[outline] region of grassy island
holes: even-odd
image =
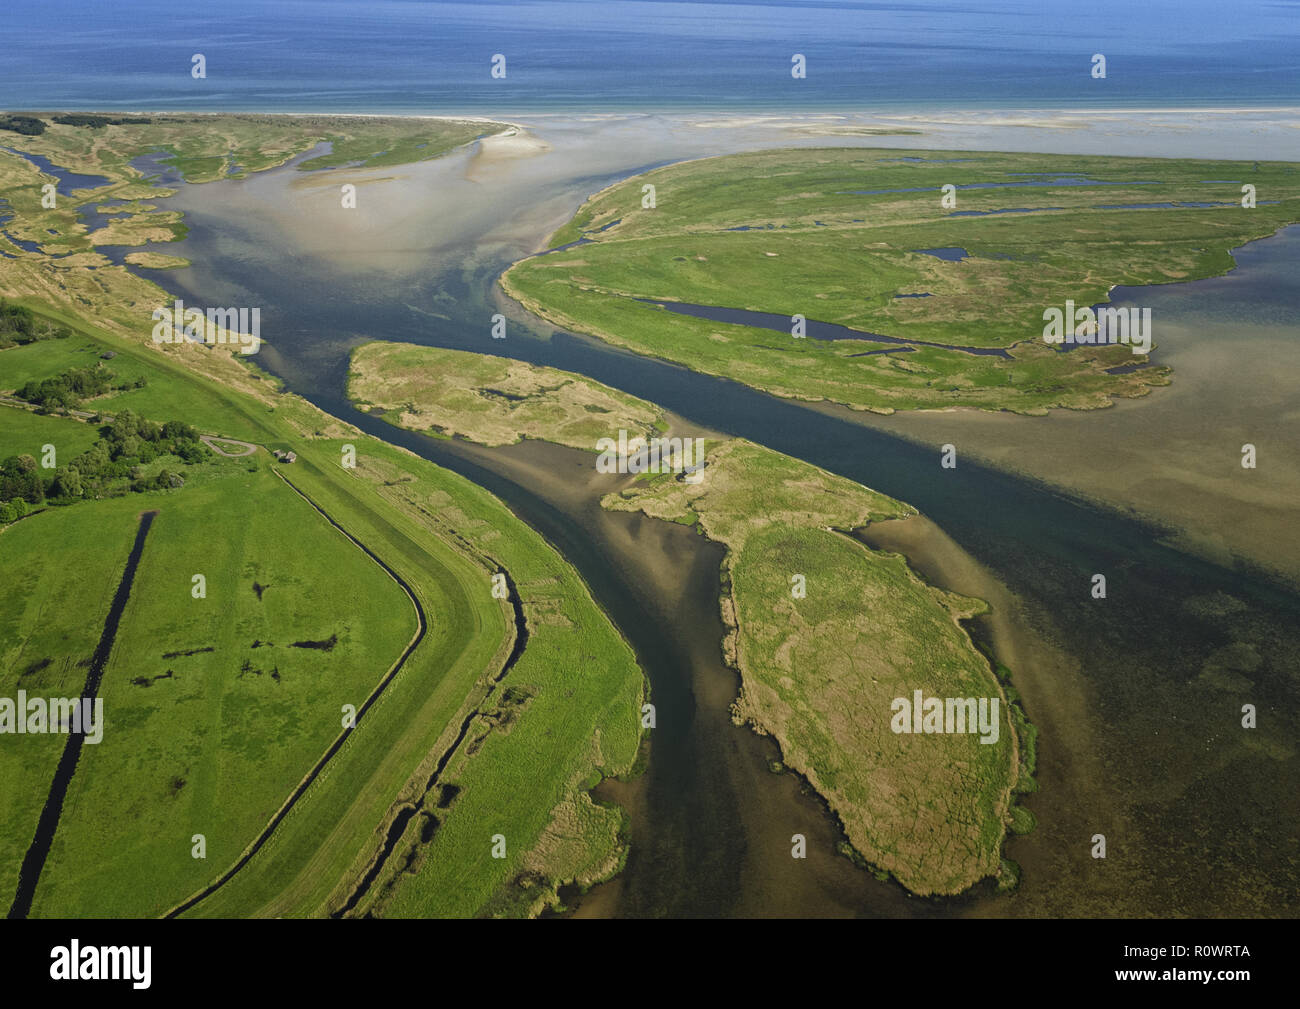
[[[827,400],[872,412],[963,407],[1039,414],[1056,407],[1090,410],[1168,383],[1170,369],[1125,345],[1079,346],[1065,353],[1043,341],[1045,309],[1105,304],[1113,286],[1161,284],[1217,275],[1232,268],[1231,249],[1300,220],[1300,175],[1291,164],[910,150],[812,149],[729,155],[670,165],[618,183],[592,196],[550,240],[548,251],[516,263],[501,279],[506,292],[552,323],[634,350],[794,399]],[[813,322],[844,328],[823,340]],[[1248,185],[1255,205],[1243,207]],[[1158,349],[1159,319],[1152,324]]]
[[[703,535],[726,545],[721,606],[729,631],[723,650],[743,679],[735,717],[779,741],[784,764],[805,776],[838,815],[853,850],[918,894],[954,894],[1003,871],[999,849],[1014,818],[1013,792],[1028,788],[1028,761],[1022,751],[1023,714],[1010,705],[987,660],[974,646],[959,621],[982,611],[985,604],[934,588],[917,577],[900,556],[870,549],[849,533],[869,523],[912,514],[908,506],[811,465],[738,438],[707,445],[703,479],[696,485],[673,473],[647,474],[603,498],[603,506],[695,525]],[[619,429],[651,438],[668,428],[661,409],[579,375],[489,356],[425,347],[373,342],[353,351],[349,396],[397,425],[499,446],[525,435],[592,452],[599,437],[617,437]],[[893,702],[918,690],[927,696],[999,698],[998,742],[988,746],[971,734],[899,734],[891,728]]]

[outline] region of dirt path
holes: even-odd
[[[201,435],[200,440],[219,455],[229,458],[241,458],[252,454],[259,448],[255,444],[228,438],[220,438],[213,436]],[[227,451],[228,446],[234,446],[242,449],[242,451]]]

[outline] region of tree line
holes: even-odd
[[[101,128],[108,125],[124,125],[147,124],[153,121],[148,117],[112,117],[89,114],[64,114],[51,117],[51,121],[58,124],[78,127]],[[38,136],[44,133],[49,126],[43,118],[26,115],[0,116],[0,129],[32,136]]]

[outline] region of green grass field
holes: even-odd
[[[631,651],[600,611],[573,570],[538,536],[523,526],[503,536],[501,530],[516,524],[501,505],[480,492],[476,503],[464,495],[443,513],[473,545],[508,570],[518,588],[529,633],[527,647],[474,724],[464,746],[450,763],[439,782],[461,788],[449,811],[434,810],[443,822],[426,848],[413,847],[415,871],[404,875],[382,913],[394,916],[459,915],[468,907],[482,907],[489,913],[535,912],[552,896],[553,879],[569,879],[588,884],[608,874],[617,863],[616,833],[623,814],[592,805],[585,791],[603,776],[623,775],[632,769],[640,740],[640,711],[645,683]],[[385,482],[392,497],[429,512],[447,499],[445,492],[429,490],[432,465],[391,452]],[[506,839],[506,859],[491,858],[491,837],[500,832]],[[513,705],[502,700],[507,691],[521,699]]]
[[[136,504],[158,509],[101,690],[107,721],[103,743],[84,751],[32,913],[42,916],[135,916],[160,914],[206,882],[213,866],[232,862],[339,732],[341,705],[360,703],[415,631],[415,614],[396,584],[369,558],[337,534],[271,472],[263,452],[254,472],[227,462],[227,476]],[[189,857],[194,832],[207,837],[207,862]],[[206,577],[206,599],[191,598],[191,575]],[[91,517],[95,503],[65,509]],[[328,650],[293,645],[336,640]]]
[[[92,425],[67,417],[42,415],[14,406],[0,404],[0,459],[16,455],[30,455],[40,463],[45,454],[44,447],[51,444],[54,448],[54,464],[59,465],[78,456],[98,440],[97,429]],[[0,355],[0,366],[4,363]]]
[[[72,336],[0,350],[0,391],[12,391],[30,380],[49,378],[73,368],[87,368],[100,363],[115,375],[114,385],[133,385],[138,378],[146,382],[142,387],[117,390],[84,402],[80,409],[88,413],[101,410],[110,415],[127,408],[150,418],[183,419],[207,433],[249,440],[262,440],[282,435],[285,427],[274,422],[275,409],[293,405],[292,399],[272,396],[279,383],[267,374],[250,368],[236,356],[194,345],[175,345],[176,350],[117,336],[79,319],[76,315],[51,309],[32,297],[22,302],[72,331]],[[195,369],[216,380],[196,382]],[[100,355],[110,351],[117,356],[103,361]]]
[[[409,843],[427,869],[413,876],[397,860],[368,898],[397,914],[535,914],[567,880],[594,881],[619,864],[618,813],[593,807],[585,792],[603,774],[627,773],[636,757],[643,678],[629,649],[561,558],[490,495],[450,473],[348,429],[234,361],[225,366],[215,354],[166,354],[64,315],[75,336],[0,353],[4,387],[18,384],[10,376],[45,377],[112,348],[114,371],[146,376],[144,388],[104,399],[111,412],[128,396],[145,416],[164,420],[177,405],[201,431],[296,448],[300,460],[283,471],[306,495],[408,582],[428,618],[428,631],[373,707],[264,845],[233,879],[188,913],[202,915],[321,915],[339,908],[381,845],[388,817],[422,782],[471,714],[474,727],[450,758],[443,780],[462,788],[428,847],[417,818]],[[206,463],[179,490],[52,507],[0,534],[5,567],[31,572],[5,585],[4,686],[25,674],[63,695],[79,693],[85,672],[75,664],[92,651],[142,509],[159,508],[101,691],[108,721],[104,742],[84,751],[33,907],[35,915],[154,914],[166,911],[226,872],[341,731],[341,705],[360,704],[403,652],[416,625],[411,602],[382,569],[275,475],[267,454]],[[12,815],[0,837],[2,869],[11,889],[64,738],[31,736],[0,754],[16,763],[0,771]],[[4,407],[16,420],[2,434],[19,450],[37,436],[94,440],[92,426]],[[514,640],[509,602],[491,595],[491,574],[504,565],[519,588],[529,631],[528,647],[502,683],[494,684]],[[500,831],[510,839],[508,859],[479,858],[491,836]],[[457,859],[454,889],[436,881],[445,858]],[[207,573],[207,600],[190,598],[191,574]],[[342,444],[357,446],[357,469],[340,467]],[[207,837],[207,860],[190,858],[194,833]],[[335,639],[330,652],[291,646]]]
[[[1126,346],[1081,347],[1062,354],[1042,342],[1045,308],[1105,302],[1111,285],[1162,284],[1223,273],[1231,267],[1230,249],[1300,220],[1300,172],[1292,164],[954,152],[824,149],[771,151],[698,160],[654,170],[596,193],[550,240],[552,249],[585,237],[587,243],[520,261],[501,278],[505,290],[547,320],[635,350],[789,397],[829,400],[873,411],[961,406],[1039,414],[1052,407],[1096,408],[1167,383],[1169,370],[1159,365],[1126,374],[1107,374],[1106,369],[1147,360]],[[639,302],[638,298],[758,311],[846,326],[863,334],[859,340],[820,341],[770,329],[687,317]],[[1010,358],[872,341],[871,334],[958,347],[1008,349]],[[917,250],[963,248],[970,257],[950,262]],[[1256,186],[1257,207],[1240,205],[1242,183]],[[956,207],[941,204],[943,185],[978,187],[955,190]],[[655,186],[655,208],[642,206],[645,185]],[[1125,204],[1165,204],[1176,206],[1114,209]]]
[[[259,429],[230,407],[231,396],[222,388],[175,381],[185,370],[151,347],[125,342],[110,342],[88,335],[88,330],[79,327],[74,317],[60,314],[56,317],[72,326],[75,334],[65,339],[41,341],[0,351],[0,392],[18,390],[28,381],[49,378],[75,368],[88,368],[100,365],[112,373],[115,386],[131,386],[141,379],[145,384],[139,388],[120,389],[83,402],[80,409],[88,413],[100,411],[113,415],[126,408],[152,418],[183,419],[207,432],[241,438],[259,437]],[[105,361],[99,356],[109,350],[117,356]]]
[[[449,746],[461,721],[475,711],[474,726],[439,781],[463,789],[448,810],[433,810],[442,823],[429,842],[419,841],[424,823],[417,816],[359,913],[382,899],[380,913],[401,916],[525,913],[555,895],[556,884],[608,865],[618,855],[605,819],[574,839],[579,854],[557,847],[545,830],[552,818],[587,802],[584,791],[603,775],[626,774],[636,757],[643,678],[630,652],[565,562],[493,498],[450,473],[368,438],[353,476],[341,482],[328,476],[339,455],[338,442],[308,445],[304,466],[292,478],[364,540],[382,549],[388,561],[416,590],[430,618],[430,635],[370,717],[370,731],[355,733],[339,756],[346,758],[309,792],[269,845],[236,880],[193,911],[197,915],[319,914],[337,910],[358,879],[378,847],[392,808],[418,801],[432,766]],[[450,672],[438,674],[441,661],[467,647],[458,628],[474,618],[500,620],[502,611],[490,595],[490,568],[447,550],[449,539],[506,568],[519,588],[530,635],[524,655],[485,701],[487,671],[501,667],[500,632],[479,628],[469,641],[479,651],[457,658]],[[495,714],[510,687],[529,696],[504,725]],[[507,837],[507,859],[490,858],[490,837],[499,832]],[[419,873],[398,872],[414,857]]]
[[[97,644],[135,534],[139,500],[134,496],[99,503],[98,507],[50,509],[0,530],[0,672],[0,696],[14,698],[19,688],[34,696],[79,697],[86,679],[86,666]],[[7,905],[15,893],[19,867],[29,845],[65,742],[63,735],[0,736],[0,801],[6,813],[0,823],[0,890]],[[0,429],[0,438],[12,430],[8,424]]]

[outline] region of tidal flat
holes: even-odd
[[[1161,524],[1170,542],[1219,564],[1257,568],[1297,585],[1300,580],[1300,459],[1295,450],[1300,414],[1294,391],[1300,387],[1297,333],[1300,328],[1300,228],[1294,227],[1232,251],[1237,267],[1223,276],[1174,285],[1116,288],[1110,297],[1117,306],[1151,306],[1157,327],[1159,360],[1173,368],[1171,384],[1138,401],[1120,400],[1111,409],[1084,414],[1058,410],[1029,424],[1008,415],[971,410],[919,411],[890,416],[852,415],[852,421],[913,439],[935,452],[946,442],[997,467],[1018,472],[1109,507],[1120,507]],[[1256,467],[1242,467],[1243,445],[1255,445]]]
[[[192,225],[211,222],[177,248],[184,250],[221,240],[191,267],[154,278],[176,291],[203,292],[213,302],[264,304],[283,340],[312,346],[287,360],[273,338],[263,357],[277,373],[319,386],[308,361],[329,369],[337,386],[341,356],[351,343],[385,332],[409,333],[412,340],[468,349],[484,345],[495,311],[508,316],[511,336],[548,338],[551,333],[492,288],[500,264],[527,256],[608,174],[653,165],[656,157],[694,157],[712,149],[786,145],[792,133],[791,119],[661,121],[647,116],[577,119],[538,117],[525,127],[536,140],[502,158],[484,149],[389,172],[348,172],[331,179],[271,172],[219,187],[185,187],[166,204],[183,208]],[[1289,232],[1233,252],[1258,280],[1244,279],[1239,267],[1220,278],[1196,282],[1209,295],[1251,287],[1232,312],[1214,315],[1210,297],[1190,299],[1183,283],[1151,288],[1157,331],[1155,361],[1176,368],[1173,384],[1137,401],[1124,400],[1084,416],[1056,410],[1036,424],[978,410],[959,413],[913,411],[887,418],[858,413],[853,420],[935,444],[953,443],[974,455],[1168,523],[1182,542],[1220,561],[1232,558],[1300,574],[1294,537],[1285,535],[1300,488],[1293,457],[1272,450],[1246,483],[1230,466],[1242,446],[1291,418],[1283,399],[1296,380],[1288,377],[1287,320],[1297,317]],[[1225,138],[1240,128],[1238,155],[1248,135],[1262,157],[1300,157],[1285,115],[1213,116],[1201,128],[1187,116],[1146,117],[1114,113],[1092,117],[1068,115],[1069,127],[1035,125],[1032,117],[1001,116],[996,128],[971,115],[940,124],[922,123],[923,137],[870,137],[871,146],[914,146],[959,140],[988,147],[1158,155],[1224,153]],[[494,351],[563,367],[576,356],[573,347],[540,349],[532,338]],[[350,215],[337,209],[337,186],[357,181],[366,212]],[[1248,522],[1230,512],[1235,500],[1260,503]],[[275,257],[276,243],[288,243],[294,257]],[[208,264],[219,254],[224,264],[218,277]]]

